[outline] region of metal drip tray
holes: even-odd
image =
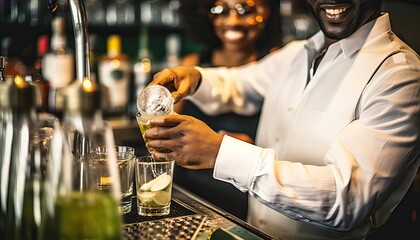
[[[140,239],[144,240],[155,239],[163,240],[168,239],[191,239],[194,235],[194,234],[205,219],[205,216],[196,214],[197,215],[189,215],[180,217],[159,219],[160,220],[147,221],[129,224],[124,225],[124,239],[131,240],[135,240]]]
[[[139,222],[152,221],[169,218],[173,218],[183,216],[192,215],[198,213],[189,208],[188,208],[182,204],[173,199],[171,202],[170,212],[168,215],[162,216],[155,216],[157,217],[149,216],[140,216],[137,212],[137,201],[135,197],[133,197],[132,202],[132,210],[128,213],[124,215],[123,216],[123,220],[124,224],[139,223]]]
[[[221,228],[243,239],[251,240],[274,239],[250,225],[230,214],[210,204],[204,200],[198,198],[175,184],[173,188],[170,212],[168,215],[152,217],[148,216],[139,216],[137,212],[137,199],[133,196],[132,203],[132,207],[131,211],[123,216],[123,239],[132,240],[142,239],[143,240],[191,239],[207,239],[210,233],[217,229]]]
[[[190,239],[194,234],[200,224],[203,220],[205,216],[197,213],[185,205],[174,200],[171,201],[171,207],[169,215],[152,217],[153,216],[142,216],[138,215],[136,198],[133,198],[132,207],[131,211],[123,216],[124,225],[123,230],[124,239],[130,240],[145,239],[145,240],[152,239]]]

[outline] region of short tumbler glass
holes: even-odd
[[[143,156],[141,157],[137,157],[135,163],[137,199],[138,214],[142,216],[160,216],[170,214],[170,208],[172,188],[172,183],[174,164],[174,160],[169,160],[155,159],[151,156]]]
[[[134,172],[135,150],[133,147],[125,146],[116,146],[115,148],[120,179],[121,201],[119,209],[121,214],[125,214],[130,212],[132,207],[133,186],[134,176]],[[105,147],[97,147],[90,150],[90,156],[96,159],[106,159],[105,156],[110,151]],[[100,189],[106,191],[109,184],[109,177],[105,173],[107,172],[101,172],[104,174],[98,173],[97,180],[97,184]]]

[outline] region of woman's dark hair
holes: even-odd
[[[180,12],[184,29],[185,29],[187,34],[189,34],[192,40],[194,40],[208,48],[213,49],[222,45],[222,43],[215,33],[212,21],[209,17],[210,9],[214,6],[215,0],[181,0]],[[265,23],[265,26],[256,42],[256,46],[257,50],[264,49],[270,49],[274,47],[280,47],[282,44],[281,20],[279,8],[279,0],[261,0],[265,2],[270,9],[270,14]]]

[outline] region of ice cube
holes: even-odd
[[[162,115],[170,114],[172,112],[173,108],[174,101],[171,94],[167,88],[159,85],[153,85],[149,86],[142,90],[137,99],[137,107],[142,116],[146,118],[151,118],[155,116]]]

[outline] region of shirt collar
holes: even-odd
[[[354,53],[361,49],[366,43],[380,35],[391,30],[389,15],[388,13],[382,13],[380,17],[367,23],[361,27],[354,33],[350,36],[335,43],[330,46],[330,48],[336,45],[339,45],[345,57],[350,57]],[[310,38],[305,46],[307,49],[311,49],[317,52],[321,51],[324,46],[324,34],[320,31]]]

